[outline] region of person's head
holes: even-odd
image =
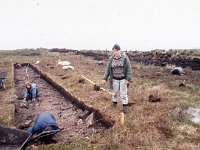
[[[26,88],[30,89],[31,87],[31,83],[28,81],[26,81],[25,84]]]
[[[113,51],[114,56],[116,57],[120,57],[121,53],[121,49],[119,45],[117,44],[115,44],[112,49]]]

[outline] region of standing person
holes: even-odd
[[[123,107],[123,111],[124,113],[128,113],[127,110],[128,98],[127,91],[127,87],[131,80],[132,72],[130,61],[128,57],[125,53],[121,52],[120,46],[117,44],[115,44],[112,49],[114,55],[110,56],[106,69],[102,83],[104,84],[107,80],[109,76],[110,78],[110,86],[112,90],[113,88],[112,100],[114,108],[115,107],[117,106],[119,96],[121,96]]]
[[[37,96],[38,96],[38,91],[37,87],[35,83],[30,83],[28,80],[25,84],[26,88],[24,94],[24,100],[31,99],[33,100],[31,101],[35,101]]]

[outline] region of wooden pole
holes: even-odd
[[[100,89],[106,91],[110,94],[112,95],[112,93],[101,87],[100,88]]]
[[[91,84],[96,85],[94,82],[85,77],[86,76],[81,75],[82,77],[91,83]],[[101,87],[100,88],[100,89],[107,92],[112,95],[112,93],[105,89]]]
[[[95,85],[95,83],[87,78],[85,76],[81,75],[82,77],[94,85]]]
[[[29,79],[28,70],[29,64],[28,62],[28,65],[26,67],[26,77],[28,81]]]
[[[122,111],[120,114],[120,121],[121,125],[124,125],[124,119],[125,121],[124,114]]]

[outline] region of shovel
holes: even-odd
[[[107,92],[112,95],[112,93],[105,89],[96,84],[92,81],[85,77],[86,76],[81,75],[81,76],[92,84],[94,85],[94,90],[97,91],[102,90]]]

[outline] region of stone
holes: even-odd
[[[149,102],[160,102],[161,100],[161,98],[157,96],[151,94],[150,96],[149,94]]]
[[[19,129],[23,129],[29,127],[32,122],[32,120],[25,120],[27,121],[19,125]]]
[[[94,113],[91,113],[85,120],[85,122],[87,126],[88,127],[92,127],[94,124]]]
[[[77,124],[78,126],[82,124],[83,124],[83,120],[81,119],[80,118],[77,122]]]

